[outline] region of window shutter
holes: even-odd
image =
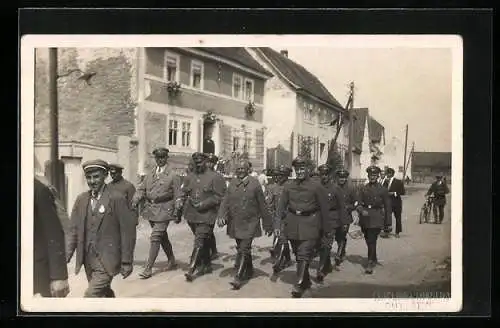
[[[259,166],[261,170],[264,168],[264,131],[263,129],[258,129],[256,130],[255,151],[256,161]]]
[[[231,155],[232,151],[232,131],[231,126],[224,124],[221,123],[220,132],[221,130],[222,142],[222,149],[221,153],[228,157]]]

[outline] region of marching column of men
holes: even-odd
[[[291,292],[292,297],[301,297],[312,285],[308,267],[317,251],[320,258],[315,280],[320,283],[332,271],[331,250],[336,240],[335,266],[340,266],[346,255],[347,235],[354,211],[359,212],[359,223],[367,245],[368,261],[365,272],[371,274],[377,262],[377,240],[381,231],[392,232],[392,212],[396,215],[397,234],[401,231],[401,210],[390,200],[404,195],[404,188],[395,183],[393,171],[388,169],[384,187],[379,180],[381,170],[374,165],[367,168],[368,183],[357,190],[348,182],[349,172],[343,169],[333,172],[328,165],[318,166],[319,180],[312,176],[305,159],[299,156],[291,162],[297,178],[288,181],[293,168],[280,166],[273,171],[274,184],[268,185],[265,194],[257,178],[251,176],[251,163],[244,160],[236,164],[235,177],[227,186],[223,176],[213,169],[218,159],[213,154],[193,153],[183,182],[168,163],[169,149],[159,147],[153,151],[156,165],[136,187],[122,177],[123,167],[118,164],[108,164],[101,160],[89,161],[82,165],[89,189],[78,196],[71,212],[71,224],[66,237],[66,261],[69,262],[76,250],[76,274],[84,266],[89,284],[84,297],[116,297],[110,285],[114,277],[121,273],[125,279],[132,273],[139,210],[142,217],[150,222],[151,230],[149,255],[143,271],[139,275],[143,280],[152,277],[154,264],[161,247],[168,258],[167,271],[176,268],[176,261],[167,230],[170,222],[180,223],[182,217],[186,220],[194,236],[193,248],[185,278],[190,283],[197,276],[212,272],[211,262],[218,254],[213,230],[215,225],[226,228],[227,235],[236,241],[235,278],[230,283],[232,289],[239,290],[253,275],[252,246],[253,240],[265,234],[273,237],[272,257],[274,277],[291,264],[291,247],[296,260],[296,281]],[[42,296],[67,295],[67,282],[51,285],[52,293],[47,283],[40,288]],[[63,271],[50,279],[63,281],[68,278]],[[109,172],[112,182],[104,183]],[[430,188],[438,189],[442,186],[437,183]]]

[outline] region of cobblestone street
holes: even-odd
[[[313,283],[312,289],[303,297],[346,297],[350,298],[371,297],[388,297],[402,293],[408,294],[413,292],[422,294],[449,297],[449,270],[444,270],[442,263],[451,255],[450,218],[450,208],[451,198],[448,199],[443,225],[427,224],[419,224],[418,216],[427,186],[408,187],[409,195],[403,199],[403,231],[400,238],[379,239],[378,254],[381,265],[376,268],[373,275],[365,275],[362,266],[366,256],[366,246],[363,239],[355,240],[349,238],[347,246],[347,259],[338,270],[328,275],[323,284]],[[254,240],[253,255],[255,270],[254,277],[239,291],[231,291],[229,283],[234,275],[233,264],[235,251],[234,242],[226,236],[225,229],[217,228],[215,233],[220,254],[219,258],[213,262],[213,273],[198,278],[191,283],[186,282],[184,276],[192,249],[193,237],[187,225],[183,222],[178,225],[173,224],[169,226],[169,234],[179,266],[177,270],[166,272],[161,271],[166,264],[165,254],[161,252],[157,260],[155,276],[147,280],[141,280],[138,275],[141,270],[148,253],[150,227],[143,220],[138,229],[138,238],[136,247],[134,273],[124,281],[119,275],[114,279],[113,284],[117,297],[180,298],[204,298],[208,297],[223,298],[289,298],[291,289],[295,279],[295,265],[284,270],[274,282],[269,278],[272,271],[269,255],[269,247],[272,242],[272,237],[262,237]],[[87,284],[83,268],[78,276],[74,276],[74,259],[69,266],[71,292],[68,297],[82,297]],[[311,265],[311,275],[314,276],[318,261],[317,257]]]

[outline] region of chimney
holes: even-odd
[[[282,55],[288,58],[288,50],[282,50],[280,51],[281,55]]]

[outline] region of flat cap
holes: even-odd
[[[101,170],[108,171],[109,167],[108,163],[102,160],[98,159],[94,160],[92,160],[84,162],[82,165],[84,172],[95,170]]]
[[[336,175],[341,178],[345,178],[349,177],[350,173],[345,169],[341,168],[343,169],[340,169],[336,171]]]
[[[318,167],[318,172],[321,174],[327,174],[331,171],[331,167],[330,166],[326,164],[323,164]]]
[[[218,161],[219,160],[217,156],[211,153],[207,155],[206,156],[207,160],[212,163],[216,164]]]
[[[307,164],[307,159],[301,156],[297,156],[292,162],[292,166],[295,167],[299,167],[306,166]]]
[[[396,171],[392,168],[389,167],[385,169],[387,175],[388,174],[394,174],[395,172]]]
[[[125,168],[121,165],[117,163],[110,163],[108,166],[109,169],[122,170]]]
[[[374,165],[370,166],[366,169],[366,171],[369,175],[370,174],[380,174],[381,170],[380,168]]]
[[[192,156],[193,162],[198,163],[205,161],[207,158],[207,157],[204,153],[198,152],[196,152],[192,154]]]
[[[167,148],[163,147],[159,147],[155,149],[154,148],[153,152],[152,152],[154,156],[168,156],[169,152],[169,150]]]

